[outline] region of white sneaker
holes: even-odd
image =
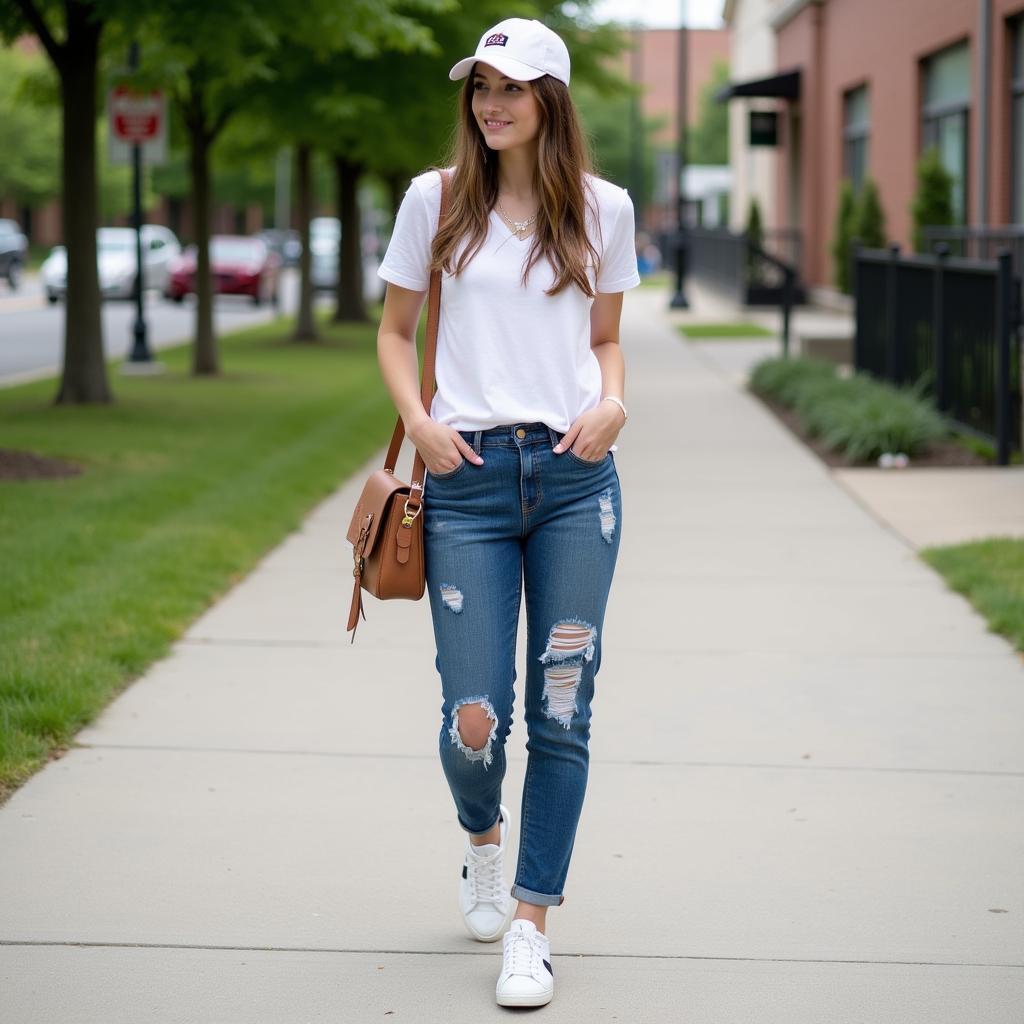
[[[496,998],[499,1006],[539,1006],[550,1002],[553,996],[553,970],[551,966],[549,941],[546,936],[538,931],[532,922],[517,918],[503,937],[503,967],[496,986]]]
[[[479,941],[488,942],[497,940],[508,926],[513,902],[504,876],[503,859],[508,843],[510,828],[510,813],[504,805],[500,805],[500,845],[489,844],[474,846],[468,838],[459,890],[459,902],[465,924],[471,935]]]

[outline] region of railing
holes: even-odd
[[[1021,358],[1019,328],[1019,282],[1014,277],[1011,254],[1004,250],[997,260],[971,260],[948,255],[944,247],[934,255],[901,256],[898,244],[887,250],[862,249],[854,245],[852,259],[855,316],[854,367],[898,385],[921,382],[924,391],[932,396],[937,408],[965,431],[996,443],[998,464],[1007,465],[1011,449],[1021,449]]]
[[[718,228],[687,228],[686,235],[689,245],[689,265],[692,276],[702,284],[742,305],[781,305],[789,288],[791,301],[798,304],[806,301],[806,295],[797,271],[800,246],[799,232],[792,228],[766,232],[764,247],[752,245],[745,234]]]

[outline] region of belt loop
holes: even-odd
[[[558,433],[549,425],[545,424],[547,428],[552,447],[554,447],[559,442],[560,438]]]
[[[473,447],[476,454],[480,456],[482,441],[481,443],[482,430],[476,430],[474,434]]]

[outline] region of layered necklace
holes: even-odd
[[[517,238],[521,239],[525,237],[524,232],[537,220],[537,213],[525,220],[519,221],[514,220],[507,215],[499,200],[497,200],[497,207],[499,212],[503,219],[513,231]]]

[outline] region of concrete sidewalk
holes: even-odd
[[[876,519],[765,409],[670,328],[664,293],[640,288],[626,296],[623,333],[630,419],[616,456],[624,493],[620,559],[608,609],[593,726],[591,780],[563,905],[548,916],[557,983],[554,1002],[539,1012],[549,1021],[961,1024],[1020,1024],[1024,997],[1024,673],[1018,655],[887,526]],[[435,753],[440,699],[427,604],[370,601],[354,647],[344,631],[351,572],[345,526],[364,474],[358,473],[185,635],[169,656],[123,693],[67,754],[35,775],[0,811],[0,1020],[7,1022],[277,1024],[403,1020],[424,1024],[508,1019],[492,1001],[501,947],[475,943],[464,933],[455,904],[463,841]],[[505,800],[518,816],[525,756],[521,700],[516,708]]]

